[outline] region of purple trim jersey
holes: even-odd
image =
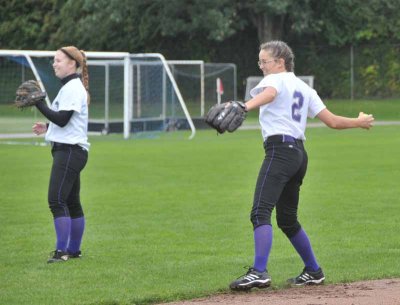
[[[259,94],[267,87],[272,87],[276,89],[277,95],[272,102],[260,107],[259,115],[259,119],[261,126],[264,140],[270,136],[280,134],[289,135],[301,140],[305,140],[305,133],[307,117],[313,118],[326,107],[317,93],[317,92],[300,79],[296,77],[293,72],[280,72],[282,73],[270,74],[263,78],[257,86],[250,91],[250,95],[253,97]]]

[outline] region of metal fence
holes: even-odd
[[[335,47],[324,45],[297,45],[292,46],[295,56],[295,71],[297,75],[314,75],[315,79],[314,87],[322,97],[329,98],[347,99],[382,98],[396,98],[400,97],[400,45],[394,44],[371,44],[369,45],[353,45],[341,47]]]

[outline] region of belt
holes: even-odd
[[[71,144],[55,142],[51,142],[52,149],[53,148],[70,148],[68,147],[73,148],[83,148],[80,145],[76,144]]]
[[[266,144],[271,143],[295,143],[302,142],[302,140],[300,140],[288,135],[274,135],[268,137],[265,142]]]

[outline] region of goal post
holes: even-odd
[[[103,130],[108,131],[111,125],[122,132],[125,139],[129,138],[132,132],[159,130],[169,131],[181,129],[191,129],[190,140],[195,136],[195,128],[184,100],[164,56],[158,53],[131,54],[126,52],[96,52],[86,51],[88,61],[91,102],[91,109],[89,113],[89,129],[97,124],[97,132],[100,125]],[[15,91],[18,84],[25,80],[34,78],[38,80],[43,90],[47,92],[50,99],[54,99],[61,85],[55,76],[52,67],[52,61],[56,51],[10,50],[0,50],[0,106],[10,102],[15,98]],[[137,92],[145,92],[147,99],[137,99]],[[153,115],[143,112],[143,116],[136,112],[139,106]],[[138,101],[146,104],[137,105]],[[155,69],[149,68],[149,66],[156,67]],[[12,75],[7,75],[12,70]],[[169,113],[165,111],[173,109]],[[2,90],[8,87],[9,90]],[[22,65],[22,69],[17,68]],[[159,79],[163,79],[160,84]]]
[[[162,110],[160,115],[163,120],[165,120],[169,117],[167,107],[167,100],[169,100],[167,96],[168,92],[168,85],[170,85],[170,97],[172,104],[176,98],[177,99],[189,126],[191,131],[190,139],[192,139],[195,135],[196,130],[188,110],[184,101],[182,95],[172,74],[169,66],[163,55],[159,53],[145,53],[141,54],[130,54],[130,63],[137,66],[136,72],[141,74],[140,66],[155,66],[159,70],[160,63],[157,62],[160,61],[162,66],[161,73],[162,95]],[[130,131],[126,130],[126,129],[130,128],[128,115],[132,118],[133,109],[126,109],[133,105],[133,103],[129,103],[125,105],[124,130],[124,137],[129,136]],[[169,114],[174,118],[166,124],[170,125],[175,124],[174,120],[177,119],[174,105],[170,105],[171,107]],[[156,89],[156,83],[148,85],[150,86],[149,91]],[[132,84],[133,75],[128,75],[130,84]],[[137,80],[142,79],[142,77],[137,77]],[[138,90],[142,88],[142,86],[138,86]],[[133,72],[133,68],[128,70]],[[150,87],[154,85],[154,89]],[[130,90],[131,94],[134,90]],[[137,103],[137,105],[141,105],[141,103]],[[149,61],[145,61],[146,58]],[[175,128],[176,126],[171,127]]]

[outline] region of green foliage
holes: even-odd
[[[336,0],[332,1],[310,0],[258,0],[240,1],[222,0],[218,1],[208,0],[53,0],[34,1],[0,0],[0,49],[56,49],[64,45],[75,45],[84,50],[111,51],[125,51],[135,53],[152,52],[163,53],[167,59],[193,59],[211,62],[232,62],[238,65],[238,90],[240,96],[244,95],[244,81],[247,76],[260,74],[256,64],[259,43],[267,39],[281,39],[287,41],[293,48],[296,55],[296,72],[300,75],[315,75],[317,90],[325,97],[349,97],[350,87],[349,49],[352,44],[357,52],[355,71],[355,96],[360,97],[381,97],[396,96],[400,95],[398,48],[396,44],[400,39],[400,0]]]
[[[31,140],[19,140],[21,145],[1,145],[0,222],[0,303],[9,305],[32,304],[87,305],[92,304],[115,305],[142,304],[192,298],[220,292],[227,292],[228,283],[244,272],[243,266],[251,264],[253,257],[252,228],[249,219],[255,180],[263,157],[262,143],[259,131],[244,131],[218,136],[212,131],[200,131],[194,140],[188,141],[178,133],[161,135],[158,139],[122,140],[122,136],[90,137],[92,146],[87,167],[82,174],[82,200],[86,214],[87,224],[82,250],[84,255],[82,259],[59,264],[47,264],[45,259],[54,246],[54,232],[52,220],[46,201],[46,196],[51,160],[49,147],[26,145]],[[335,131],[324,128],[308,129],[306,145],[310,159],[308,173],[302,186],[299,217],[312,242],[315,253],[326,274],[328,283],[346,282],[366,279],[400,277],[399,236],[395,219],[399,212],[398,201],[398,182],[400,178],[397,157],[400,153],[400,144],[397,139],[398,126],[376,127],[369,132],[362,130]],[[277,228],[274,221],[274,239],[269,268],[275,289],[284,288],[286,278],[299,274],[302,268],[302,262],[288,240]],[[23,190],[16,191],[16,185],[23,186]],[[232,166],[233,157],[239,160]]]
[[[398,57],[399,45],[387,43],[383,44],[369,44],[357,45],[353,47],[354,65],[354,96],[357,98],[381,98],[396,97],[400,96],[400,69],[400,61]],[[336,47],[324,45],[293,45],[296,58],[295,70],[297,75],[315,75],[315,81],[314,85],[319,94],[325,98],[346,98],[350,97],[351,76],[351,64],[350,62],[351,50],[350,46]]]
[[[248,1],[178,0],[165,1],[161,0],[78,0],[12,1],[0,0],[1,10],[0,40],[3,48],[46,48],[73,43],[87,49],[116,50],[124,50],[131,51],[146,47],[148,42],[155,44],[157,40],[181,38],[194,39],[202,38],[209,42],[217,41],[221,42],[248,27],[261,33],[265,31],[279,31],[281,38],[290,37],[291,40],[309,36],[316,42],[325,42],[339,46],[351,43],[360,43],[374,40],[399,39],[400,25],[398,15],[400,4],[398,0],[341,0],[329,1],[307,0],[296,1],[290,0],[252,0]],[[186,45],[189,41],[183,40],[178,44]],[[266,37],[259,35],[261,42]]]
[[[55,4],[56,0],[45,0],[41,1],[29,0],[25,1],[11,0],[0,0],[0,21],[0,48],[5,49],[34,49],[41,48],[44,44],[47,37],[43,37],[42,33],[42,29],[44,25],[43,12],[50,14]]]
[[[398,15],[400,7],[400,2],[396,0],[336,0],[334,1],[314,1],[314,7],[315,13],[313,16],[317,21],[313,23],[319,25],[316,28],[318,37],[313,38],[321,42],[327,42],[332,45],[339,46],[350,44],[365,43],[375,41],[384,41],[388,39],[393,39],[397,40],[400,38],[399,33],[400,25]]]
[[[301,45],[294,45],[293,47],[296,58],[295,63],[295,73],[298,75],[313,75],[315,78],[314,87],[323,98],[348,97],[350,92],[350,76],[349,53],[349,48],[339,48],[317,45],[311,45],[307,46]]]
[[[234,34],[236,29],[241,27],[242,22],[237,18],[235,9],[228,5],[229,1],[194,1],[188,4],[185,0],[162,1],[152,1],[130,0],[121,1],[111,0],[79,0],[77,1],[67,1],[61,11],[60,19],[63,21],[52,42],[53,45],[65,44],[65,41],[71,40],[80,45],[85,45],[86,48],[106,50],[122,50],[137,51],[144,47],[146,51],[152,45],[157,45],[157,40],[171,39],[179,37],[190,39],[201,37],[211,41],[222,41]]]
[[[115,40],[108,39],[114,34],[112,30],[115,23],[121,26],[121,30],[123,30],[122,24],[118,23],[119,18],[115,18],[115,14],[111,13],[114,7],[115,1],[110,1],[110,5],[106,5],[106,1],[101,0],[96,2],[80,0],[74,1],[66,1],[60,11],[60,15],[59,19],[62,20],[60,26],[57,30],[50,43],[54,48],[58,48],[62,45],[76,45],[82,48],[96,50],[113,50]],[[122,11],[116,10],[117,14]],[[120,35],[115,35],[117,39]]]
[[[377,77],[378,75],[378,65],[376,64],[372,64],[360,70],[360,76],[364,79],[364,83],[366,87],[366,92],[364,92],[368,95],[375,95],[377,92],[379,85]]]
[[[361,97],[391,97],[400,95],[400,62],[398,56],[400,47],[397,45],[393,45],[386,43],[378,46],[370,47],[368,45],[356,47],[355,49],[357,55],[355,63],[356,96]]]
[[[206,33],[206,38],[212,41],[222,41],[231,36],[242,23],[237,17],[235,7],[231,5],[229,0],[216,1],[210,0],[196,0],[192,1],[178,0],[170,1],[155,1],[156,4],[152,5],[150,10],[143,10],[148,12],[145,16],[143,25],[148,31],[147,35],[158,31],[162,37],[174,37],[180,34],[184,34],[190,38],[196,37],[200,33]],[[157,23],[158,27],[154,27]]]

